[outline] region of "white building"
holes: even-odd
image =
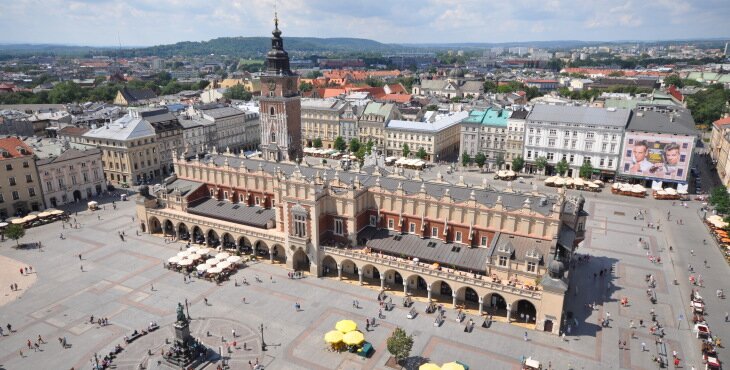
[[[37,160],[36,164],[40,178],[44,199],[47,206],[54,208],[70,202],[86,200],[102,193],[105,189],[102,162],[102,150],[97,148],[91,148],[85,150],[69,149],[57,156],[51,156]]]
[[[390,120],[385,127],[385,142],[386,156],[392,156],[399,157],[403,156],[403,148],[406,143],[410,151],[410,157],[415,157],[419,149],[423,148],[426,153],[424,160],[435,162],[439,160],[458,157],[459,152],[460,130],[460,123],[469,116],[469,112],[464,111],[437,117],[434,122],[420,122],[397,120]]]
[[[217,104],[203,105],[189,108],[187,112],[190,117],[196,116],[200,119],[214,123],[215,127],[215,143],[208,143],[215,147],[219,153],[229,150],[236,153],[240,150],[247,150],[256,148],[260,140],[260,129],[259,116],[258,112],[252,111],[244,111],[234,107]]]
[[[546,174],[554,174],[556,165],[562,158],[569,163],[568,177],[578,177],[579,169],[584,162],[590,162],[594,170],[594,174],[604,179],[614,177],[618,166],[623,135],[632,111],[626,109],[568,106],[535,105],[525,121],[525,138],[523,154],[528,172],[538,172],[535,163],[537,158],[544,156],[547,160]]]

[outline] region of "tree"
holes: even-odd
[[[432,105],[428,105],[426,108],[427,111],[436,111],[438,110],[438,106],[434,104],[430,104]]]
[[[392,335],[387,339],[387,349],[390,354],[394,356],[399,363],[405,359],[409,356],[412,349],[414,341],[412,335],[407,335],[405,331],[399,327],[394,330]]]
[[[486,162],[486,157],[484,153],[480,152],[476,154],[474,160],[477,165],[480,169],[482,169]]]
[[[19,246],[19,239],[23,237],[25,234],[25,229],[21,226],[23,225],[16,224],[12,224],[8,226],[7,226],[4,232],[5,236],[12,240],[16,240],[16,246],[20,247]]]
[[[535,164],[537,168],[540,172],[544,171],[547,166],[548,162],[546,158],[547,157],[541,156],[536,158]]]
[[[403,153],[403,157],[409,157],[409,155],[411,152],[409,147],[407,143],[404,143],[402,149]]]
[[[663,81],[665,86],[673,85],[677,87],[677,88],[681,88],[685,85],[684,84],[681,78],[676,74],[671,74],[673,75],[666,76]]]
[[[367,155],[371,155],[372,153],[372,149],[374,145],[374,142],[372,140],[368,140],[368,141],[366,145],[366,151]]]
[[[505,161],[503,153],[498,153],[495,159],[496,164],[499,170],[500,170],[505,163]]]
[[[343,151],[345,150],[347,146],[344,140],[341,136],[337,136],[333,144],[334,149],[338,150],[339,151]]]
[[[721,84],[714,84],[703,90],[699,91],[694,94],[687,96],[687,106],[691,111],[694,119],[697,124],[704,124],[709,126],[713,122],[722,117],[723,113],[727,111],[727,103],[730,98],[730,90],[725,90]]]
[[[496,92],[497,90],[497,84],[493,81],[485,81],[483,85],[483,88],[485,93],[489,93]]]
[[[321,148],[323,146],[321,138],[315,138],[313,141],[313,147],[316,148]]]
[[[471,162],[471,158],[467,152],[463,152],[461,158],[461,162],[463,167],[465,167]]]
[[[579,176],[586,179],[590,178],[593,172],[593,167],[590,161],[585,161],[581,166],[579,169]]]
[[[422,147],[417,151],[416,155],[419,159],[423,160],[426,158],[427,154],[426,150]]]
[[[726,214],[730,213],[730,196],[726,187],[720,186],[712,190],[711,195],[709,200],[711,205],[713,205],[718,213],[722,214]]]
[[[556,172],[561,176],[566,175],[564,174],[568,172],[569,166],[567,160],[564,158],[557,163],[556,168]]]
[[[520,172],[524,167],[524,159],[520,156],[516,156],[512,161],[512,170],[516,172]]]
[[[315,79],[322,76],[323,75],[321,71],[315,70],[313,70],[307,74],[306,78],[313,79]]]
[[[608,77],[622,77],[624,76],[624,72],[622,71],[616,71],[609,73]]]
[[[229,88],[224,94],[225,99],[250,101],[252,97],[252,93],[248,91],[241,85],[237,84]]]
[[[313,89],[313,85],[311,83],[307,82],[301,82],[299,86],[299,90],[305,92],[310,91]]]
[[[349,151],[353,153],[357,153],[359,150],[361,146],[361,145],[360,141],[356,138],[352,138],[350,141],[349,146]]]

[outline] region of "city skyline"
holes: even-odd
[[[408,0],[386,5],[375,1],[352,3],[332,3],[320,0],[278,2],[280,25],[285,37],[356,37],[396,44],[475,43],[501,43],[535,41],[577,40],[598,42],[627,40],[638,41],[722,38],[729,36],[723,27],[718,27],[730,14],[730,3],[719,0],[676,1],[670,0],[642,3],[631,1],[620,2],[596,1],[587,4],[576,0],[522,1],[506,3],[488,3],[480,1],[431,0],[427,2]],[[134,0],[122,3],[108,0],[52,0],[42,3],[23,0],[5,4],[0,19],[4,27],[0,43],[19,43],[97,46],[146,46],[188,41],[202,41],[220,37],[255,36],[268,37],[273,22],[274,0],[255,2],[246,0],[197,3],[175,0],[150,1]]]

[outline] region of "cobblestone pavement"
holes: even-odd
[[[652,356],[677,350],[686,367],[700,368],[699,345],[687,325],[688,302],[687,262],[702,269],[706,286],[699,291],[711,299],[715,289],[725,282],[730,270],[711,243],[704,247],[700,240],[711,238],[699,219],[698,203],[686,208],[648,199],[631,199],[604,193],[588,198],[589,222],[587,240],[578,252],[591,255],[590,262],[575,266],[576,288],[570,291],[566,309],[576,317],[566,338],[529,330],[527,342],[522,327],[497,322],[489,328],[476,327],[473,333],[465,333],[450,310],[442,327],[434,327],[423,302],[415,303],[419,314],[414,320],[406,320],[406,309],[397,307],[364,336],[374,345],[375,353],[370,359],[327,351],[322,337],[339,319],[350,318],[362,325],[377,313],[376,291],[349,283],[311,276],[298,280],[288,280],[285,269],[267,262],[251,264],[232,277],[239,281],[245,276],[251,285],[235,287],[233,281],[217,286],[201,279],[185,283],[181,274],[164,269],[161,263],[179,250],[181,244],[166,244],[163,239],[147,235],[136,236],[132,219],[134,202],[117,202],[116,212],[108,206],[96,213],[81,211],[76,217],[81,229],[62,229],[59,223],[31,229],[21,242],[42,241],[44,249],[14,249],[12,240],[0,243],[0,254],[34,267],[37,282],[17,299],[0,308],[0,324],[12,323],[14,332],[0,338],[0,369],[88,369],[95,353],[106,353],[132,330],[145,328],[150,321],[156,321],[163,327],[128,346],[115,362],[118,369],[137,369],[140,363],[150,368],[167,368],[156,364],[166,339],[171,337],[176,305],[187,300],[192,318],[191,332],[221,356],[212,356],[212,364],[227,358],[233,369],[246,369],[249,361],[258,361],[270,369],[383,369],[388,358],[385,340],[397,325],[414,335],[413,360],[430,360],[437,363],[459,360],[476,369],[518,369],[521,356],[531,356],[556,369],[653,369]],[[657,346],[646,328],[629,329],[629,320],[648,322],[649,310],[654,307],[667,333],[663,346]],[[725,339],[729,325],[723,322],[722,302],[707,299],[711,329]],[[648,302],[644,277],[649,273],[656,275],[658,304]],[[637,242],[639,237],[649,241],[649,253],[662,258],[662,264],[651,263]],[[34,341],[40,334],[46,342],[38,353],[25,347],[28,339]],[[89,316],[109,318],[110,326],[89,324]],[[606,277],[593,279],[593,272],[603,267],[611,271]],[[610,328],[601,328],[597,321],[611,313]],[[640,208],[649,211],[644,221],[632,219]],[[263,324],[267,351],[261,351],[260,325]],[[646,222],[661,222],[661,231],[646,228]],[[70,348],[63,349],[57,339],[66,337]],[[119,230],[128,234],[125,243],[117,236]],[[361,309],[352,308],[352,299],[361,301]],[[625,308],[618,303],[623,296],[630,300]],[[586,309],[585,304],[596,302],[597,310]],[[626,341],[628,349],[618,349],[619,340]],[[710,260],[710,268],[701,267],[704,258]],[[303,307],[299,313],[293,309],[297,301]],[[645,342],[649,351],[641,352],[641,342]],[[263,278],[261,284],[254,281],[255,274]],[[237,331],[237,338],[231,338],[231,328]],[[392,301],[401,302],[396,291]],[[666,221],[667,210],[671,211],[670,221]],[[478,324],[483,320],[468,315]],[[685,225],[674,224],[680,217]]]

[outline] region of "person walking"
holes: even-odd
[[[646,347],[646,343],[644,342],[641,343],[642,352],[645,352],[647,350]]]
[[[528,341],[528,334],[525,330],[524,335],[524,340],[525,342]]]

